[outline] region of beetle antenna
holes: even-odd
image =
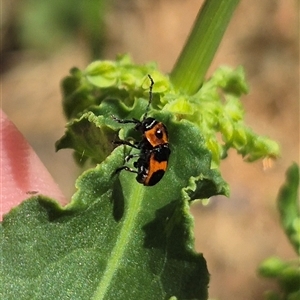
[[[145,120],[147,116],[150,106],[152,102],[153,96],[152,90],[153,88],[154,82],[151,76],[148,73],[148,77],[150,80],[149,95],[149,101],[145,111],[145,114],[143,119]]]

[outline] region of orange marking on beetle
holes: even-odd
[[[149,183],[155,172],[161,171],[164,172],[166,171],[168,162],[166,160],[161,162],[157,161],[154,159],[154,155],[152,154],[150,158],[150,162],[149,169],[147,176],[144,182],[144,185],[149,185]]]
[[[160,122],[158,122],[158,123],[154,125],[154,127],[144,132],[145,136],[151,145],[152,147],[156,147],[156,146],[168,143],[168,135],[167,130],[164,124]]]

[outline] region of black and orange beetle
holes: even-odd
[[[135,129],[142,133],[142,139],[140,142],[133,144],[125,140],[114,141],[115,144],[126,145],[140,150],[140,153],[128,155],[125,159],[127,163],[132,157],[139,157],[133,164],[135,170],[125,165],[117,169],[116,173],[125,170],[133,173],[137,173],[136,180],[140,183],[146,186],[152,186],[156,184],[161,180],[165,173],[168,165],[168,160],[171,152],[169,147],[168,138],[168,132],[166,126],[162,123],[153,118],[147,116],[153,98],[152,91],[154,83],[152,78],[149,74],[148,76],[151,82],[149,90],[149,100],[142,122],[136,119],[124,120],[119,119],[113,116],[114,120],[121,124],[131,123],[135,124]]]

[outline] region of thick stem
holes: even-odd
[[[193,28],[187,41],[170,75],[171,80],[176,88],[185,90],[189,94],[195,93],[200,87],[203,82],[206,73],[211,63],[234,11],[240,0],[206,0],[198,14]]]

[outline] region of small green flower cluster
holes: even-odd
[[[204,136],[207,147],[212,152],[212,167],[219,166],[220,160],[225,158],[229,149],[234,148],[248,161],[253,161],[262,158],[276,158],[279,154],[279,148],[276,142],[256,134],[244,124],[244,111],[240,99],[242,95],[247,93],[248,89],[243,69],[239,67],[234,70],[227,67],[221,67],[203,84],[195,94],[190,95],[173,85],[168,76],[162,74],[154,63],[139,65],[134,64],[128,55],[120,56],[114,61],[96,61],[92,63],[83,71],[76,69],[71,70],[71,75],[63,80],[64,108],[66,114],[69,119],[79,116],[88,111],[93,111],[93,107],[99,106],[106,99],[118,99],[127,107],[132,107],[136,99],[141,98],[148,102],[149,82],[147,74],[151,75],[155,83],[153,89],[154,97],[152,107],[161,111],[161,113],[167,112],[173,114],[177,120],[185,119],[191,122],[199,128],[199,134]],[[144,111],[140,110],[135,113],[141,117]]]

